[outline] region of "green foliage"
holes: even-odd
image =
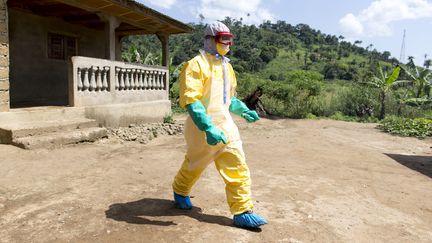
[[[342,112],[338,111],[337,112],[330,116],[329,118],[335,120],[346,121],[353,122],[357,121],[355,117],[349,116],[344,115]]]
[[[401,68],[398,66],[393,69],[390,75],[385,71],[383,69],[379,63],[378,65],[378,70],[379,74],[372,77],[372,79],[366,83],[376,88],[380,91],[379,94],[379,99],[381,104],[381,108],[379,118],[382,119],[385,117],[385,111],[386,103],[385,105],[386,98],[388,94],[391,90],[394,87],[400,84],[406,82],[404,81],[397,81],[400,71]]]
[[[183,67],[184,63],[182,63],[175,67],[173,66],[174,65],[170,66],[170,78],[169,82],[170,88],[170,98],[173,99],[177,99],[177,98],[179,95],[179,84],[178,80],[180,75],[180,73]]]
[[[319,118],[317,116],[311,113],[306,114],[306,118],[305,116],[306,119],[316,120]]]
[[[363,121],[373,121],[382,114],[396,115],[410,117],[421,117],[432,113],[431,90],[431,75],[424,69],[416,67],[413,62],[401,73],[401,80],[397,80],[399,68],[392,69],[399,62],[388,52],[379,53],[371,44],[366,48],[359,46],[362,41],[348,42],[343,37],[325,34],[304,24],[291,25],[281,20],[275,23],[265,22],[259,26],[246,25],[240,20],[227,18],[223,21],[235,35],[235,45],[232,46],[229,57],[237,75],[238,85],[237,91],[240,98],[244,98],[260,86],[264,88],[264,93],[261,99],[269,112],[275,115],[294,118],[333,117],[337,119]],[[191,33],[170,36],[169,45],[171,58],[170,69],[170,97],[174,105],[172,111],[185,112],[176,104],[179,92],[178,77],[183,63],[198,54],[198,50],[203,47],[203,32],[206,25],[200,23],[191,25],[195,30]],[[154,34],[150,36],[130,36],[122,40],[122,56],[125,61],[156,65],[160,63],[161,43]],[[369,82],[370,87],[358,84]]]
[[[187,113],[187,110],[186,109],[179,106],[179,104],[175,103],[173,103],[171,107],[172,113],[175,114],[182,114]]]
[[[275,115],[284,116],[292,118],[305,118],[308,113],[310,113],[313,100],[320,94],[322,87],[322,75],[312,71],[297,70],[293,71],[287,71],[285,74],[285,79],[280,81],[272,81],[258,78],[251,75],[244,75],[238,78],[238,92],[240,97],[245,97],[252,92],[257,86],[261,86],[263,88],[264,92],[262,99],[270,113]]]
[[[267,65],[280,56],[284,56],[283,61],[289,63],[289,70],[300,68],[319,72],[325,77],[324,66],[331,60],[333,67],[337,67],[337,78],[348,80],[358,79],[367,72],[368,67],[361,64],[364,60],[377,60],[388,61],[388,52],[380,53],[375,50],[371,51],[364,48],[351,43],[335,36],[325,34],[304,24],[291,25],[283,21],[279,21],[275,23],[265,22],[259,26],[247,25],[243,24],[241,20],[237,20],[227,17],[223,21],[235,35],[235,44],[231,49],[230,56],[233,66],[240,72],[258,72],[263,70]],[[193,33],[175,35],[171,36],[169,41],[170,53],[172,57],[172,64],[176,66],[196,55],[203,44],[203,32],[206,26],[201,23],[195,24],[191,24],[194,29]],[[122,43],[124,60],[130,61],[135,59],[137,51],[142,61],[148,59],[148,63],[160,63],[161,43],[154,34],[146,36],[130,36],[123,39]],[[361,61],[352,63],[353,58]],[[137,50],[129,50],[132,45]]]
[[[413,94],[415,96],[410,98],[415,98],[420,99],[422,98],[431,99],[432,79],[432,72],[428,69],[422,69],[414,65],[415,66],[409,65],[405,66],[402,66],[404,71],[408,77],[408,81],[412,82],[414,85],[413,90]]]
[[[165,115],[163,119],[163,123],[174,124],[175,122],[175,121],[172,114],[167,114],[169,115]]]
[[[349,116],[345,115],[341,112],[337,111],[337,112],[329,117],[330,119],[343,121],[352,122],[372,123],[374,123],[378,122],[378,119],[375,117],[361,117]]]
[[[145,64],[150,65],[160,65],[161,59],[161,45],[159,41],[156,36],[152,36],[128,36],[122,40],[122,59],[128,62]]]
[[[432,136],[432,120],[423,118],[413,118],[415,119],[407,118],[402,118],[394,116],[390,116],[382,120],[380,127],[383,131],[393,134],[404,136],[411,136],[423,138],[423,137]]]
[[[337,95],[336,101],[337,110],[348,116],[358,117],[362,118],[374,116],[374,111],[377,111],[378,103],[376,99],[376,92],[370,88],[366,87],[362,85],[351,85],[342,89]]]

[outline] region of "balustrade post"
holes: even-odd
[[[126,69],[122,68],[121,71],[121,75],[120,86],[119,90],[125,90],[125,81],[127,77]]]
[[[120,76],[121,74],[120,69],[119,67],[115,67],[115,71],[114,74],[115,72],[114,76],[115,75],[114,79],[115,77],[115,87],[114,85],[115,90],[119,90],[120,85],[120,81],[121,77]]]
[[[142,90],[144,88],[143,85],[143,70],[139,69],[138,70],[138,76],[139,74],[138,78],[139,76],[138,81],[139,85],[138,86],[139,88],[137,89]]]
[[[150,83],[150,88],[152,91],[155,87],[155,71],[151,70],[153,71],[150,71],[150,76],[151,80]]]
[[[110,67],[104,66],[103,69],[103,77],[102,90],[104,91],[108,91],[109,86],[108,85],[108,79],[110,75],[108,75],[110,69],[108,68]]]
[[[132,89],[135,90],[138,88],[138,85],[136,71],[138,69],[133,68],[135,69],[132,69],[131,80],[132,78]]]
[[[95,71],[95,68],[94,70],[93,66],[90,68],[89,75],[91,75],[90,80],[90,87],[89,91],[95,91],[96,89]]]
[[[81,68],[78,67],[77,70],[77,75],[75,76],[76,78],[77,87],[75,88],[74,86],[74,90],[81,91],[83,90],[83,85],[81,72]]]
[[[98,91],[101,91],[102,89],[102,74],[101,70],[98,65],[96,70],[94,70],[94,74],[96,78],[96,89],[94,90]]]
[[[149,83],[148,82],[148,72],[147,70],[143,70],[143,85],[144,83],[143,88],[145,90],[149,89],[148,88]]]
[[[87,91],[89,89],[90,85],[88,73],[89,73],[89,68],[84,68],[84,76],[83,87],[83,91]]]

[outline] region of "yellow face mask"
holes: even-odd
[[[229,45],[225,45],[220,43],[216,43],[216,48],[218,53],[223,56],[227,54],[228,53],[230,49]]]

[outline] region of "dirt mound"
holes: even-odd
[[[148,124],[143,124],[135,125],[137,124],[132,124],[127,127],[113,128],[108,128],[108,139],[115,140],[130,141],[134,141],[138,142],[142,144],[146,144],[153,139],[159,136],[168,135],[175,135],[182,134],[184,126],[183,124],[175,123],[150,123]]]

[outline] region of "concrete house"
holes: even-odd
[[[55,143],[55,139],[65,141],[72,137],[77,137],[73,134],[78,129],[84,140],[92,140],[91,134],[103,135],[105,130],[98,126],[122,126],[137,122],[159,121],[170,112],[168,63],[169,57],[168,39],[170,35],[191,32],[191,27],[132,0],[0,0],[0,143],[10,143],[23,147],[31,147],[31,143],[37,140]],[[162,50],[162,65],[153,66],[121,62],[121,39],[129,35],[156,35],[161,42]]]

